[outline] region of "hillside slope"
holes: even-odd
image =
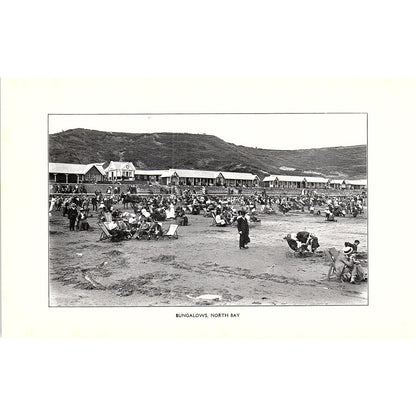
[[[81,129],[74,129],[49,135],[49,162],[74,163],[84,163],[116,161],[132,161],[138,169],[155,169],[180,168],[252,172],[257,174],[262,178],[268,174],[302,174],[306,175],[321,174],[330,177],[362,178],[366,176],[366,146],[333,147],[329,148],[293,150],[273,150],[239,146],[226,142],[215,136],[202,134],[174,133],[120,133]]]

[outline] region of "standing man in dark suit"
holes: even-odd
[[[239,212],[238,210],[237,224],[237,228],[240,236],[239,243],[239,248],[242,249],[247,249],[250,248],[245,245],[250,242],[249,233],[249,228],[248,221],[246,217],[246,214],[244,210],[240,210]]]
[[[72,203],[67,213],[69,220],[69,227],[70,231],[75,231],[75,223],[78,216],[78,212],[75,203]]]

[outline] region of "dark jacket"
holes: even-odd
[[[67,212],[68,218],[71,219],[76,219],[78,215],[78,212],[76,208],[69,208]]]
[[[310,233],[305,231],[300,231],[302,232],[298,232],[296,236],[297,240],[304,244],[306,244],[310,235]]]
[[[243,232],[244,234],[248,234],[249,232],[249,227],[248,222],[246,217],[238,216],[237,219],[237,228],[239,232]]]

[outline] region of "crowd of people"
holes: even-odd
[[[87,193],[87,189],[84,183],[74,184],[69,183],[67,184],[62,184],[56,183],[50,185],[50,194],[72,194]],[[120,184],[118,185],[108,185],[104,193],[109,194],[121,194],[121,188]],[[136,192],[136,187],[128,186],[129,192]]]
[[[324,212],[327,219],[330,218],[349,215],[356,216],[363,213],[364,201],[364,197],[359,195],[351,196],[345,196],[329,197],[325,195],[314,193],[313,195],[285,196],[272,198],[273,202],[277,205],[280,211],[285,214],[290,211],[297,210],[304,212],[306,211],[314,215],[320,215]]]
[[[82,185],[66,185],[56,185],[50,198],[49,212],[58,211],[69,220],[69,231],[89,230],[88,218],[96,212],[99,221],[104,222],[114,239],[131,238],[157,238],[163,234],[161,222],[172,219],[182,226],[189,225],[189,215],[202,215],[212,218],[215,225],[221,227],[236,225],[239,236],[239,248],[246,249],[250,241],[249,232],[250,224],[260,221],[257,214],[274,214],[277,210],[286,215],[291,209],[316,215],[324,213],[328,221],[335,220],[335,216],[357,215],[363,212],[365,202],[363,196],[331,197],[314,193],[295,196],[270,196],[263,192],[254,191],[251,195],[235,194],[217,196],[199,192],[194,189],[181,189],[181,192],[143,196],[138,196],[131,186],[125,194],[116,186],[109,186],[105,192],[96,191],[88,195]],[[345,247],[337,258],[336,265],[336,274],[341,280],[353,283],[363,279],[364,273],[356,257],[359,240],[352,243],[345,243]],[[314,253],[319,246],[318,237],[306,231],[288,234],[285,238],[290,248],[298,253]]]
[[[84,184],[61,184],[55,183],[57,184],[52,184],[50,187],[50,192],[53,193],[61,193],[68,194],[77,193],[75,194],[82,193],[87,193],[87,190]]]

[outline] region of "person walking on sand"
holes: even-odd
[[[238,211],[237,223],[237,227],[239,234],[240,238],[239,239],[239,248],[242,249],[246,249],[250,248],[246,246],[250,241],[249,234],[249,230],[248,219],[247,221],[245,210],[242,210]]]

